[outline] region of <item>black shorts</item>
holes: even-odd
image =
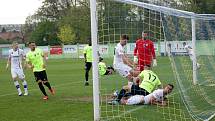
[[[141,95],[145,96],[151,93],[149,93],[149,92],[144,89],[140,88],[139,85],[135,85],[133,84],[131,88],[131,94],[134,95]]]
[[[85,65],[85,70],[89,71],[90,70],[92,66],[92,62],[86,62]]]
[[[109,69],[108,71],[107,69],[104,75],[109,75],[110,73]]]
[[[48,79],[47,80],[47,75],[45,70],[38,72],[34,72],[35,79],[36,81],[40,80],[43,81],[47,81]]]

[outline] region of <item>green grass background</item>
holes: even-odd
[[[54,59],[48,61],[47,70],[48,77],[51,84],[56,90],[56,95],[53,96],[48,93],[50,95],[48,101],[42,100],[42,94],[39,89],[37,84],[34,79],[33,73],[29,70],[25,70],[26,79],[28,83],[29,91],[29,96],[25,96],[19,97],[10,76],[10,70],[5,70],[6,60],[0,60],[0,67],[1,68],[0,75],[0,121],[92,121],[93,119],[92,83],[91,79],[93,74],[90,74],[90,86],[84,86],[84,64],[83,60],[79,59]],[[158,66],[153,69],[156,72],[163,84],[171,83],[175,85],[175,88],[172,94],[168,97],[170,101],[169,105],[165,107],[151,106],[137,105],[139,106],[115,106],[107,105],[107,99],[111,93],[115,90],[121,90],[119,89],[128,82],[123,78],[116,74],[110,76],[106,76],[100,77],[100,81],[101,107],[101,120],[122,121],[138,120],[142,121],[166,121],[170,120],[181,121],[191,120],[191,119],[180,97],[169,59],[166,57],[158,57]],[[112,64],[112,59],[106,59],[104,60],[108,65]],[[48,91],[46,87],[47,93]]]

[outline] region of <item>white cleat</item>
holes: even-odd
[[[28,92],[26,92],[25,91],[24,96],[27,96],[28,94]]]
[[[20,92],[19,94],[18,92],[18,96],[22,96],[22,92]]]

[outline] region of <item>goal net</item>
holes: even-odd
[[[156,5],[153,2],[149,3],[140,2],[132,0],[97,0],[98,38],[99,50],[100,54],[104,59],[103,61],[108,65],[112,65],[113,59],[114,48],[119,41],[120,35],[125,34],[129,35],[129,40],[126,46],[126,52],[132,60],[135,42],[138,38],[141,38],[142,31],[150,33],[149,37],[154,43],[158,65],[152,69],[159,77],[163,85],[170,83],[175,85],[175,89],[168,97],[168,106],[148,105],[136,105],[132,106],[120,105],[109,105],[107,101],[110,101],[113,94],[116,90],[120,90],[122,86],[127,84],[127,79],[122,77],[117,73],[106,76],[99,76],[100,106],[100,119],[113,121],[150,120],[164,121],[171,120],[185,121],[186,120],[208,120],[213,119],[215,112],[215,96],[213,93],[215,90],[215,39],[215,16],[211,15],[202,15],[184,11]]]

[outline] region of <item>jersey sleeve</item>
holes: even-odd
[[[155,97],[157,101],[161,101],[163,97],[163,90],[161,89],[157,89],[159,90],[155,90],[152,95],[153,95],[154,99]]]
[[[116,53],[119,55],[123,55],[124,53],[123,48],[119,47],[116,48]]]
[[[134,56],[137,56],[138,54],[138,40],[137,40],[135,45],[134,52]]]
[[[144,73],[146,72],[142,71],[138,76],[142,81],[144,78]]]
[[[86,54],[87,48],[87,46],[85,46],[83,50],[83,53]]]
[[[155,51],[154,44],[152,41],[151,51],[152,50],[151,52],[153,59],[156,59]]]

